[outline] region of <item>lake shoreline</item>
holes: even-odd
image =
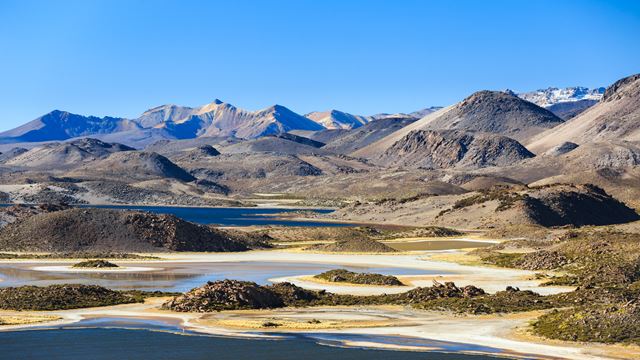
[[[57,321],[8,326],[0,330],[0,336],[7,331],[37,330],[48,331],[77,325],[88,319],[108,319],[113,318],[158,321],[176,325],[181,329],[197,334],[250,339],[275,339],[290,334],[307,335],[311,338],[320,339],[327,335],[344,341],[338,341],[343,347],[374,348],[399,351],[435,351],[431,348],[405,347],[402,340],[436,341],[485,347],[496,350],[481,353],[493,356],[503,356],[511,358],[566,359],[596,359],[611,358],[606,353],[615,351],[618,356],[624,348],[616,345],[600,346],[552,341],[530,336],[525,338],[520,334],[530,321],[539,315],[539,311],[515,314],[474,316],[445,314],[438,312],[423,311],[406,308],[400,310],[383,306],[345,307],[291,308],[269,310],[225,311],[217,313],[180,313],[157,309],[166,298],[152,298],[141,304],[129,304],[98,308],[43,312],[22,312],[22,314],[32,316],[59,316]],[[344,321],[357,321],[364,314],[387,317],[388,325],[373,323],[369,326],[343,326],[339,324],[334,328],[303,329],[226,326],[202,318],[232,316],[241,320],[259,314],[266,319],[278,319],[278,316],[290,317],[292,312],[304,313],[321,321],[338,315]],[[633,349],[626,349],[627,357],[618,357],[624,359],[631,359],[640,354]],[[379,337],[394,337],[398,342],[392,343],[375,341]],[[357,336],[359,341],[348,340],[353,336]]]

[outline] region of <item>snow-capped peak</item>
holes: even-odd
[[[583,100],[592,100],[599,101],[603,96],[605,89],[604,87],[596,88],[592,89],[578,86],[576,87],[558,88],[554,87],[550,87],[546,89],[540,89],[535,91],[520,93],[516,93],[519,97],[543,107],[548,107],[558,103],[573,102]],[[510,89],[505,91],[513,93]]]

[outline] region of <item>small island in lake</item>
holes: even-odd
[[[360,273],[349,271],[345,269],[336,269],[334,270],[330,270],[314,276],[314,278],[330,282],[341,282],[355,284],[389,286],[404,286],[404,284],[395,276],[372,273]]]
[[[119,266],[115,264],[105,260],[87,260],[73,265],[73,268],[118,268]]]

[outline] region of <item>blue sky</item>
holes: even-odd
[[[280,103],[299,113],[334,108],[354,113],[408,112],[429,106],[451,104],[480,89],[501,89],[529,90],[550,86],[605,86],[619,78],[640,71],[640,1],[406,1],[346,0],[198,1],[0,0],[0,130],[11,128],[56,108],[82,114],[134,117],[151,107],[167,103],[197,106],[219,98],[242,108],[257,109]]]

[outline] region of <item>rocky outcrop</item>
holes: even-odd
[[[225,310],[275,308],[284,306],[282,299],[275,293],[267,288],[251,282],[232,280],[221,280],[223,281],[209,282],[201,287],[192,290],[165,303],[162,308],[180,312],[209,312]]]
[[[74,268],[116,268],[120,266],[105,260],[87,260],[73,265]]]
[[[162,305],[164,309],[182,312],[209,312],[225,310],[258,309],[277,308],[287,306],[311,306],[370,305],[377,305],[394,304],[398,305],[421,304],[434,300],[451,298],[466,299],[474,298],[485,294],[484,290],[470,285],[461,288],[450,282],[443,284],[434,281],[434,285],[430,287],[420,287],[400,294],[361,296],[333,294],[322,290],[318,291],[306,290],[290,283],[281,283],[268,286],[261,286],[251,282],[232,280],[224,280],[213,282],[209,282],[203,286],[176,297]]]
[[[430,287],[419,287],[399,295],[403,299],[408,303],[420,303],[436,299],[445,298],[470,298],[486,294],[483,290],[472,285],[465,286],[461,288],[457,286],[452,282],[445,282],[444,284],[434,281],[434,285]]]

